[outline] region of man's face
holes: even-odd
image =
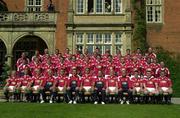
[[[44,52],[46,54],[48,54],[48,49],[45,49]]]
[[[26,56],[24,52],[23,52],[21,56],[23,58],[27,57]]]
[[[72,74],[74,75],[78,74],[77,73],[76,69],[73,69]]]
[[[125,51],[127,52],[125,53],[130,54],[130,50],[129,49]]]
[[[35,53],[35,55],[39,55],[39,51],[36,50]]]
[[[36,69],[35,71],[36,75],[40,75],[41,73],[39,69]]]
[[[149,48],[148,51],[150,53],[152,53],[152,48]]]
[[[160,62],[160,66],[163,67],[165,66],[164,62]]]
[[[52,71],[50,70],[48,70],[48,75],[51,76],[52,76]]]
[[[124,69],[122,69],[122,76],[126,76],[126,70]]]
[[[87,74],[91,73],[90,72],[89,68],[87,68],[85,72]]]
[[[110,69],[110,75],[113,76],[114,76],[114,70],[112,69]]]
[[[121,58],[121,62],[124,63],[125,61],[125,59],[123,58]]]
[[[69,48],[66,48],[66,53],[69,54]]]
[[[149,79],[151,76],[151,72],[149,71],[147,71],[146,75]]]
[[[57,54],[59,54],[59,50],[57,49],[56,48],[55,54],[59,55]]]
[[[135,71],[134,73],[135,77],[138,77],[138,71]]]
[[[137,50],[138,55],[141,51],[140,49],[137,49]]]
[[[163,77],[165,76],[165,72],[163,71],[161,71],[160,76]]]
[[[112,57],[110,55],[108,58],[108,61],[112,62],[110,61],[112,61]]]
[[[98,77],[101,77],[102,76],[102,72],[100,71],[98,71]]]
[[[72,56],[72,61],[76,61],[76,57],[74,56]]]
[[[12,77],[15,77],[16,75],[16,71],[12,71],[11,74]]]
[[[60,71],[60,75],[64,75],[64,70],[62,68]]]

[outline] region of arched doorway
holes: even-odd
[[[34,54],[35,50],[39,50],[42,55],[45,48],[48,48],[46,44],[43,39],[39,38],[41,37],[33,36],[25,36],[21,38],[15,43],[13,50],[13,64],[14,66],[12,67],[15,67],[15,62],[16,64],[17,59],[21,57],[21,53],[24,52],[26,52],[28,57],[29,57],[30,60],[31,58]]]
[[[0,76],[2,73],[2,67],[6,59],[5,57],[6,55],[6,47],[3,41],[0,39]]]
[[[0,0],[0,11],[8,11],[7,5],[6,4],[3,0]]]

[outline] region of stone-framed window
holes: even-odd
[[[113,52],[115,54],[116,53],[116,49],[118,49],[122,50],[122,44],[123,46],[122,39],[122,35],[121,37],[122,33],[120,32],[112,32],[108,33],[100,32],[88,32],[84,33],[80,32],[81,33],[75,33],[76,40],[76,44],[75,44],[77,49],[81,50],[83,52],[85,48],[87,48],[89,52],[89,53],[93,53],[97,47],[98,49],[99,47],[101,54],[104,54],[107,48],[108,49],[109,49],[112,55]]]
[[[80,15],[89,14],[122,14],[122,0],[76,0],[76,14],[82,14]]]

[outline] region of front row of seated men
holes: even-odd
[[[77,73],[77,69],[73,68],[71,75],[67,77],[63,68],[59,72],[57,76],[54,76],[52,71],[48,70],[47,76],[42,76],[40,70],[38,69],[35,70],[35,75],[31,76],[28,75],[28,69],[24,71],[24,76],[18,78],[15,71],[12,72],[8,80],[7,78],[7,83],[4,88],[4,93],[8,102],[11,99],[18,101],[28,101],[30,102],[34,101],[42,103],[47,102],[52,103],[57,102],[62,99],[63,100],[70,104],[84,103],[87,99],[97,104],[99,103],[104,104],[109,102],[113,100],[122,104],[125,103],[129,104],[134,102],[147,103],[152,102],[157,103],[162,102],[171,103],[172,87],[172,83],[170,79],[165,76],[165,72],[161,70],[161,76],[155,79],[151,74],[152,69],[147,69],[146,76],[140,77],[137,69],[134,69],[134,75],[130,77],[126,75],[126,70],[122,68],[122,76],[115,76],[113,69],[110,71],[110,75],[105,77],[104,76],[101,70],[99,70],[97,75],[90,75],[90,69],[86,67],[86,71],[84,75],[80,77]]]

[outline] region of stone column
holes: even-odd
[[[13,55],[11,54],[7,54],[6,56],[6,60],[7,59],[5,63],[12,68],[12,61]]]

